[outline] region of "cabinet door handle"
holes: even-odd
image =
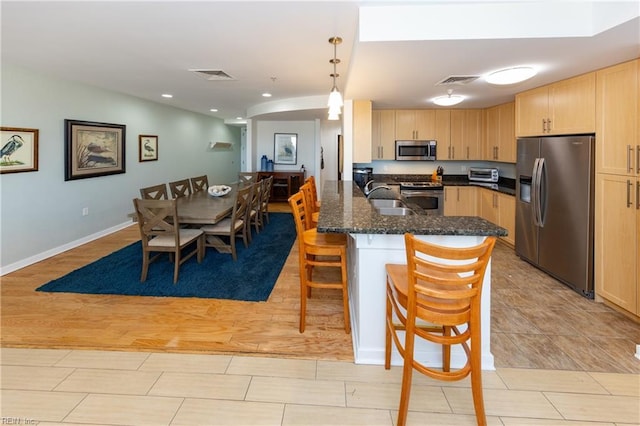
[[[632,169],[631,161],[633,153],[633,149],[631,145],[627,145],[627,170],[629,173],[633,172],[633,167]]]
[[[548,119],[547,120],[547,133],[550,133],[551,131],[551,129],[552,125],[551,127],[552,122],[550,118]]]
[[[470,147],[468,147],[466,148],[467,152],[467,159],[470,159]]]
[[[633,186],[633,185],[630,180],[627,180],[627,207],[631,207],[632,206],[631,197],[631,190]]]
[[[542,119],[542,130],[544,134],[546,131],[546,119]]]
[[[498,147],[496,146],[494,146],[493,150],[494,152],[493,159],[497,159],[498,157]]]
[[[451,146],[449,146],[448,149],[448,159],[451,159]]]
[[[640,210],[640,181],[637,181],[636,184],[636,209],[639,210]]]
[[[455,159],[455,147],[451,147],[451,158],[454,159]]]
[[[640,145],[637,145],[636,150],[636,173],[640,174]]]

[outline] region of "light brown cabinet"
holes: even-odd
[[[640,199],[640,179],[626,176],[597,173],[596,184],[595,267],[596,295],[604,298],[634,315],[640,316]]]
[[[600,70],[596,74],[597,83],[596,92],[597,105],[596,110],[596,132],[597,138],[596,169],[598,173],[609,173],[621,175],[634,176],[640,175],[640,157],[639,126],[640,102],[639,98],[640,60],[639,59]]]
[[[640,117],[640,58],[597,71],[596,104],[596,177],[595,200],[595,296],[600,297],[633,315],[640,317]]]
[[[527,91],[517,94],[515,102],[516,136],[530,136],[593,133],[595,129],[595,110],[596,74],[592,72]]]
[[[372,138],[371,155],[373,160],[394,160],[395,158],[395,110],[372,110]]]
[[[428,110],[396,110],[395,114],[396,120],[396,140],[427,140],[436,139],[436,111],[432,109]]]
[[[483,160],[506,162],[511,163],[516,163],[515,112],[515,102],[510,102],[485,109],[485,131],[483,149]]]
[[[479,192],[479,216],[495,224],[504,228],[508,231],[508,235],[500,239],[513,246],[515,245],[515,197],[510,195],[501,193],[488,189],[482,188],[478,188]]]
[[[440,149],[438,158],[450,160],[478,160],[482,159],[482,129],[483,127],[482,110],[478,109],[457,109],[450,111],[450,142],[447,148],[446,157],[442,157],[445,153]],[[444,144],[439,143],[437,144],[444,147]]]
[[[477,190],[478,188],[470,186],[450,186],[444,188],[444,216],[477,216],[478,212],[478,205]]]
[[[368,100],[353,100],[353,106],[352,129],[352,145],[353,149],[352,154],[354,163],[367,163],[371,162],[372,125],[372,103]]]

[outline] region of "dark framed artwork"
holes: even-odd
[[[150,161],[154,161],[158,160],[158,135],[139,135],[139,162]]]
[[[38,144],[39,130],[35,129],[6,127],[0,127],[0,173],[12,173],[38,171]]]
[[[274,164],[280,164],[295,165],[297,162],[297,133],[274,133]]]
[[[125,145],[126,129],[125,125],[65,119],[65,181],[116,174],[125,173]]]

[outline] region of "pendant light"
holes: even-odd
[[[343,100],[336,84],[336,78],[340,76],[337,72],[336,67],[340,61],[337,57],[337,45],[342,43],[342,38],[335,36],[337,37],[332,37],[327,41],[334,46],[334,57],[329,61],[333,66],[333,73],[329,75],[333,80],[333,85],[328,100],[328,108],[329,106],[328,117],[329,120],[338,120],[341,113],[341,108],[343,105]]]

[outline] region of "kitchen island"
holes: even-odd
[[[505,236],[507,231],[479,217],[459,216],[453,217],[416,215],[400,216],[385,216],[378,213],[357,185],[350,181],[325,181],[321,197],[321,207],[318,222],[318,232],[348,233],[348,256],[349,294],[355,362],[359,364],[384,364],[386,279],[385,263],[406,263],[403,233],[409,232],[427,241],[446,246],[461,247],[476,245],[483,241],[486,236]],[[494,370],[493,356],[490,351],[490,318],[491,264],[488,265],[484,281],[481,301],[482,315],[482,369]],[[441,366],[441,347],[425,342],[416,346],[416,359],[434,366]],[[454,368],[462,366],[466,358],[460,348],[453,348],[451,362]],[[377,190],[372,196],[388,198],[397,196],[393,191]],[[394,349],[392,365],[402,365],[402,359]]]

